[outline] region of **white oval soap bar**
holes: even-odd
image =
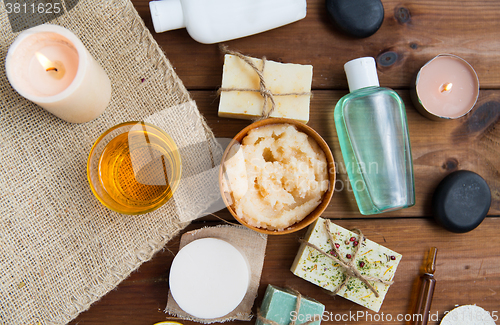
[[[248,289],[250,277],[250,270],[247,260],[238,249],[225,241],[214,238],[204,238],[193,241],[182,248],[174,259],[170,271],[169,284],[172,296],[182,310],[191,315],[198,318],[211,319],[225,316],[236,308],[243,299]]]

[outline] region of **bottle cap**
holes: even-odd
[[[344,65],[344,69],[346,74],[350,92],[352,92],[358,89],[373,86],[379,86],[379,82],[377,72],[375,60],[373,57],[363,57],[361,58],[355,59],[348,62]]]
[[[165,31],[182,28],[186,27],[184,22],[184,18],[182,6],[180,0],[163,0],[159,1],[153,1],[149,2],[150,10],[154,27],[156,33],[160,33]]]

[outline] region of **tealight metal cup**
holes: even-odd
[[[430,60],[420,68],[416,74],[413,79],[412,85],[410,88],[410,96],[413,103],[418,112],[425,117],[435,121],[443,121],[457,119],[462,117],[469,113],[473,108],[476,104],[480,89],[478,77],[476,72],[473,68],[468,62],[461,58],[455,55],[451,54],[439,54]],[[473,89],[474,93],[475,99],[468,109],[458,116],[447,116],[443,114],[438,114],[431,111],[422,103],[421,96],[418,91],[417,87],[420,81],[421,74],[424,69],[435,60],[442,57],[450,57],[458,60],[466,66],[469,70],[474,79],[477,86]]]

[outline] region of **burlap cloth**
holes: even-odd
[[[241,303],[231,312],[225,316],[213,319],[200,319],[188,314],[181,309],[173,298],[169,290],[168,300],[165,312],[182,319],[194,321],[207,324],[218,322],[225,322],[235,320],[240,320],[249,321],[253,317],[252,312],[252,307],[256,298],[263,267],[267,242],[267,235],[259,233],[242,226],[221,225],[214,227],[207,227],[182,234],[179,250],[186,245],[195,240],[203,238],[217,238],[225,241],[231,244],[239,250],[246,258],[249,264],[251,273],[249,287],[245,296]]]
[[[105,113],[93,121],[82,124],[70,124],[59,119],[17,94],[8,83],[5,73],[5,58],[8,48],[18,33],[13,33],[7,15],[4,2],[0,2],[0,274],[0,324],[63,324],[68,322],[116,286],[143,263],[148,260],[185,226],[186,222],[200,215],[204,209],[213,202],[218,191],[216,183],[207,180],[214,175],[221,155],[220,148],[212,144],[213,136],[169,62],[128,0],[81,0],[70,11],[50,22],[72,30],[106,71],[112,82],[112,100]],[[145,215],[131,216],[117,214],[102,206],[92,194],[86,178],[86,159],[92,145],[100,134],[112,126],[129,120],[145,120],[161,127],[174,138],[182,152],[184,177],[174,198],[158,210]]]

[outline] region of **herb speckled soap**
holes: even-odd
[[[341,266],[314,249],[307,246],[303,243],[300,248],[291,269],[294,274],[327,290],[334,292],[347,277]],[[402,256],[401,255],[370,240],[366,239],[360,248],[354,264],[362,275],[376,277],[388,281],[392,280]],[[337,294],[347,299],[377,312],[379,311],[390,285],[369,281],[379,294],[378,298],[361,280],[352,277],[348,282]],[[346,260],[348,254],[353,256],[356,248],[354,242],[357,242],[359,235],[332,223],[331,224],[331,231],[335,243],[339,244],[338,251]],[[319,218],[315,223],[311,225],[306,235],[305,240],[317,246],[326,252],[330,252],[332,247],[328,240],[325,225],[326,219]],[[352,236],[355,240],[351,241]]]
[[[286,325],[295,319],[297,325],[313,320],[316,315],[322,316],[325,309],[324,305],[309,298],[301,296],[301,303],[298,313],[294,312],[296,308],[297,294],[269,285],[268,285],[263,300],[260,311],[262,317],[280,324]],[[264,323],[258,318],[255,325],[263,325]],[[311,325],[319,325],[321,322],[321,318],[320,320],[312,323]]]

